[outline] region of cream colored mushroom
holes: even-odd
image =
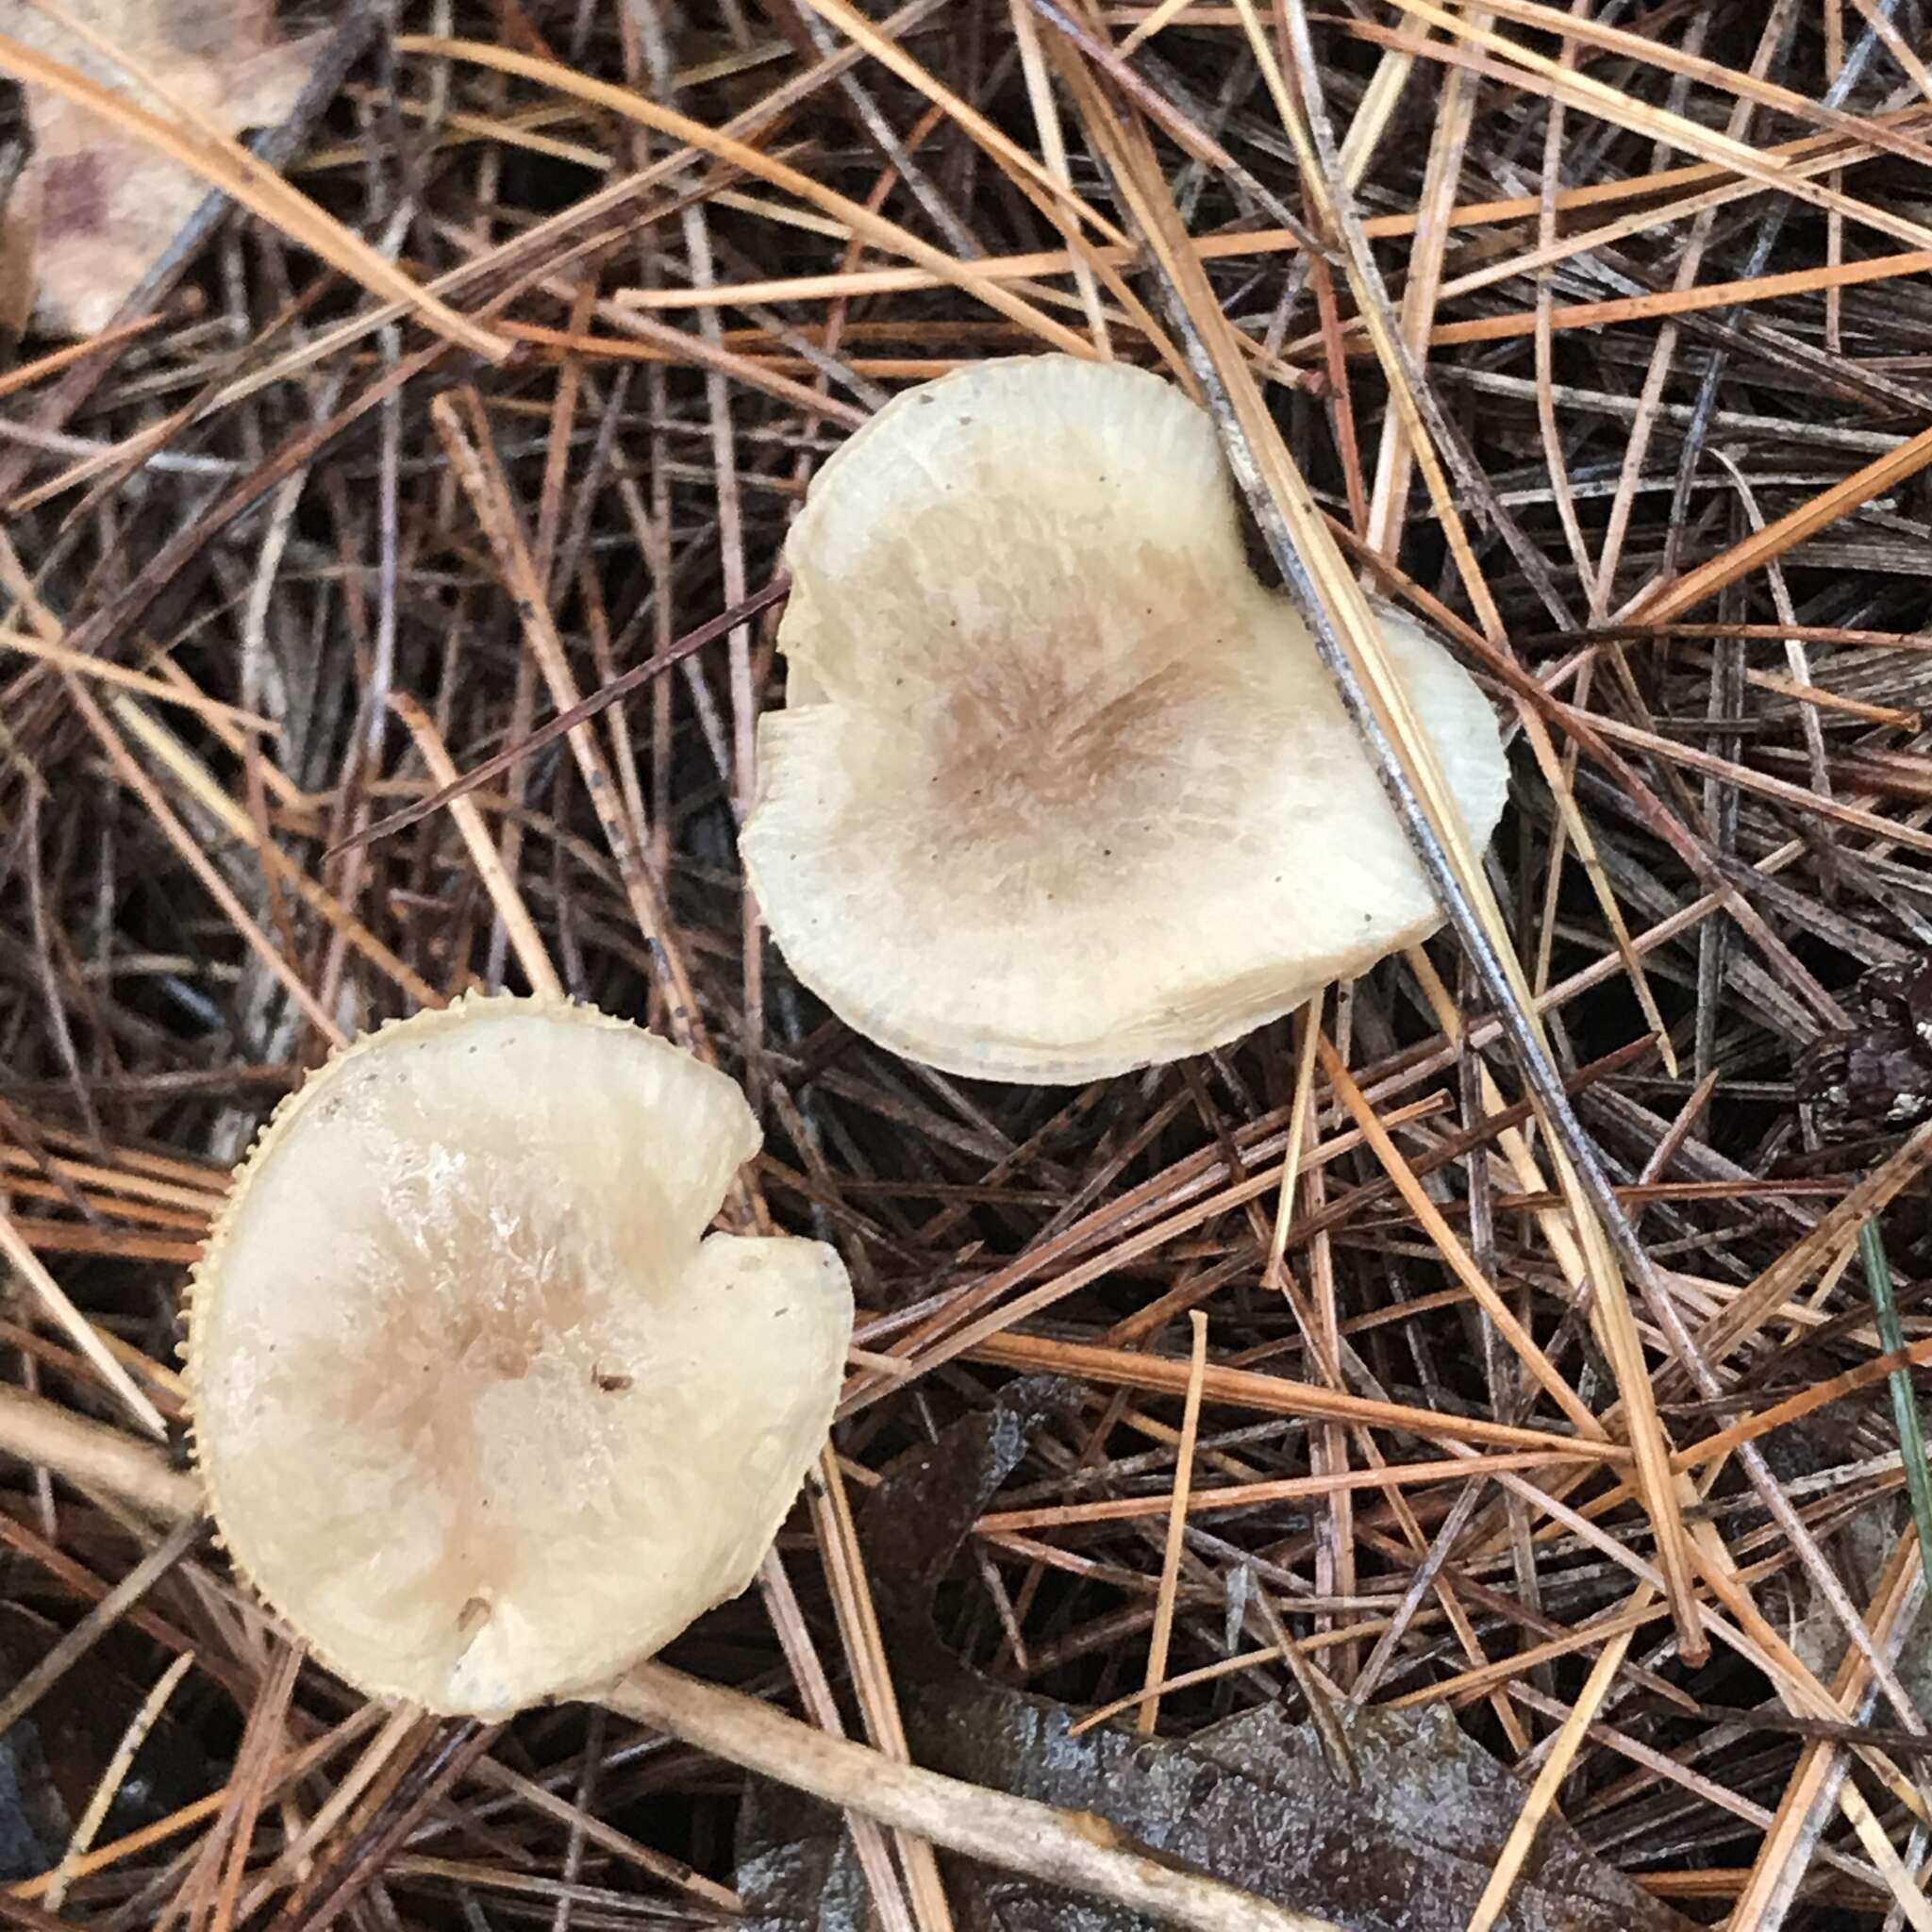
[[[756,1122],[734,1082],[661,1040],[586,1007],[516,998],[475,998],[380,1029],[331,1060],[281,1107],[239,1174],[193,1283],[188,1349],[197,1461],[218,1526],[239,1569],[322,1657],[361,1689],[446,1712],[494,1712],[604,1684],[748,1584],[827,1433],[853,1320],[849,1283],[834,1251],[813,1241],[704,1234],[736,1170],[759,1145]]]
[[[1024,1082],[1078,1081],[1197,1052],[1235,1038],[1440,924],[1438,908],[1298,612],[1251,575],[1215,433],[1206,414],[1166,381],[1129,367],[1046,356],[984,362],[903,393],[849,441],[817,475],[785,548],[793,587],[778,637],[790,666],[786,707],[760,721],[758,800],[741,836],[741,855],[774,939],[795,974],[857,1030],[902,1054],[956,1073]],[[1493,718],[1477,687],[1441,645],[1392,614],[1384,621],[1390,649],[1473,835],[1486,841],[1504,804],[1507,772]]]

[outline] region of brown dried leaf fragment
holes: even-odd
[[[24,92],[34,150],[15,187],[0,234],[0,285],[30,284],[34,325],[51,332],[88,335],[102,330],[168,247],[208,192],[207,182],[111,122],[47,89],[28,84]],[[106,58],[47,10],[16,5],[4,9],[5,34],[170,118],[179,118],[169,102],[133,77],[137,72],[230,135],[273,125],[291,113],[326,35],[284,39],[275,34],[270,0],[65,0],[60,11],[108,42],[126,67]]]

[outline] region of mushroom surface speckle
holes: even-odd
[[[835,1252],[812,1241],[704,1233],[758,1131],[736,1083],[659,1039],[585,1007],[479,997],[381,1029],[332,1059],[282,1106],[242,1169],[194,1280],[188,1349],[198,1468],[236,1566],[322,1657],[361,1689],[446,1712],[497,1712],[605,1683],[748,1583],[828,1431],[853,1319],[850,1287]]]
[[[758,796],[741,850],[772,933],[794,973],[858,1031],[911,1058],[960,1074],[1035,1083],[1093,1078],[1222,1044],[1436,927],[1441,914],[1298,612],[1248,571],[1231,487],[1209,419],[1174,386],[1132,367],[1045,355],[983,362],[901,395],[850,440],[816,477],[785,548],[793,587],[779,635],[790,667],[786,707],[760,721]],[[1472,834],[1486,841],[1504,804],[1507,772],[1487,701],[1450,654],[1413,625],[1389,615],[1384,635]]]

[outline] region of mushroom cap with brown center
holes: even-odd
[[[757,1125],[736,1083],[663,1041],[588,1008],[517,998],[473,998],[379,1030],[331,1060],[284,1104],[242,1167],[193,1284],[189,1351],[197,1458],[217,1524],[239,1569],[323,1658],[361,1689],[446,1712],[496,1712],[606,1682],[749,1582],[827,1433],[852,1323],[851,1289],[834,1251],[809,1240],[705,1235],[736,1170],[758,1146]]]
[[[1209,419],[1173,385],[1132,367],[1045,355],[984,362],[902,393],[831,458],[813,483],[785,548],[793,586],[779,635],[790,666],[786,707],[760,721],[758,798],[741,850],[773,935],[793,972],[856,1030],[911,1058],[960,1074],[1035,1083],[1092,1078],[1224,1043],[1436,927],[1441,916],[1299,613],[1248,570],[1230,483]],[[1507,774],[1491,711],[1474,683],[1437,641],[1392,615],[1383,621],[1390,652],[1474,837],[1486,841],[1503,805]]]

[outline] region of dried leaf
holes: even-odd
[[[24,92],[34,152],[18,181],[0,241],[0,286],[32,283],[35,324],[51,332],[91,334],[103,328],[170,245],[208,191],[205,181],[112,123],[44,88],[28,85]],[[65,0],[64,12],[107,40],[123,58],[229,134],[275,124],[291,110],[326,36],[282,40],[274,29],[272,0]],[[175,120],[180,114],[47,13],[19,6],[6,8],[5,31],[13,38]]]
[[[1352,1786],[1331,1771],[1313,1729],[1267,1706],[1172,1743],[1106,1727],[1070,1736],[1077,1713],[1051,1700],[1009,1690],[963,1669],[943,1649],[931,1624],[931,1597],[974,1520],[1019,1460],[1043,1412],[1058,1404],[1053,1384],[1018,1383],[988,1416],[971,1419],[899,1462],[873,1496],[863,1536],[913,1756],[948,1774],[1074,1809],[1097,1811],[1161,1855],[1361,1932],[1427,1932],[1466,1922],[1524,1802],[1524,1787],[1459,1729],[1446,1709],[1368,1710],[1341,1720],[1357,1775]],[[744,1807],[737,1878],[752,1932],[861,1932],[867,1897],[852,1853],[830,1814],[791,1794],[760,1790]],[[1567,1825],[1546,1824],[1498,1926],[1500,1932],[1683,1932],[1684,1921],[1591,1854]],[[950,1860],[947,1885],[959,1932],[1137,1932],[1146,1922],[1123,1911]]]

